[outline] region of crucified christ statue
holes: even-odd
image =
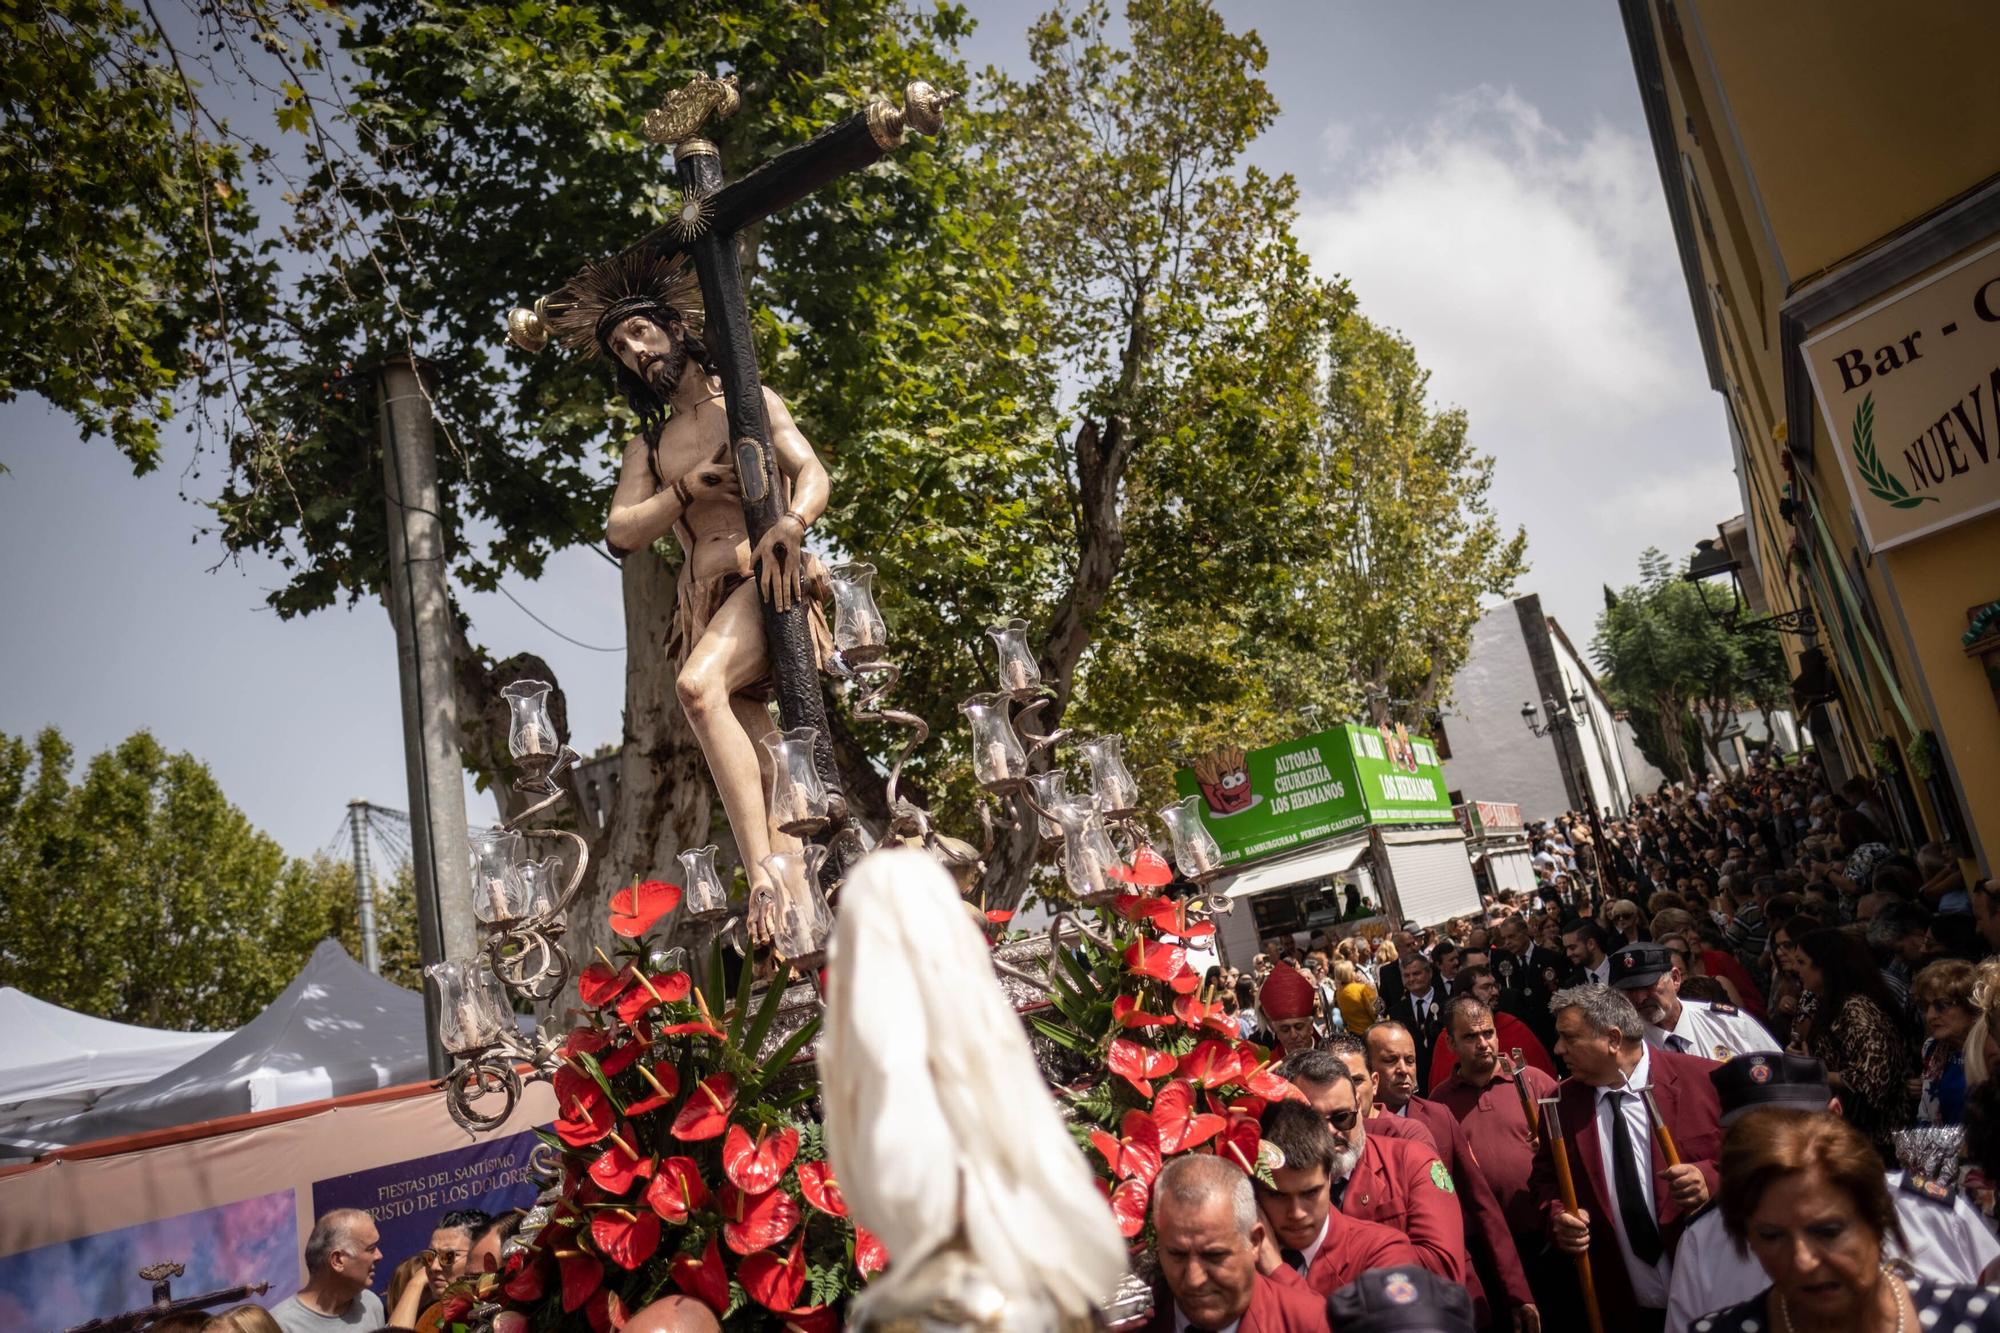
[[[761,741],[776,731],[768,707],[773,688],[760,597],[782,612],[804,598],[820,666],[830,659],[833,647],[821,607],[828,585],[818,560],[803,549],[804,533],[825,509],[830,489],[826,471],[778,395],[761,387],[784,513],[753,547],[748,535],[720,379],[702,335],[702,300],[695,276],[687,266],[640,250],[592,267],[574,284],[580,300],[550,321],[559,337],[614,361],[618,385],[642,424],[626,447],[606,526],[607,543],[623,557],[672,532],[683,550],[675,625],[664,648],[676,663],[678,697],[701,745],[748,875],[752,936],[767,936],[774,895],[763,857],[799,848],[767,809],[771,759]]]

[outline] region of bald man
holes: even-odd
[[[682,1295],[671,1295],[655,1301],[632,1314],[623,1327],[624,1333],[720,1333],[720,1324],[708,1306],[698,1298]]]

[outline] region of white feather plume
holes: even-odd
[[[869,1297],[884,1296],[927,1257],[961,1232],[974,1257],[1003,1292],[1047,1297],[1065,1316],[1081,1317],[1112,1292],[1127,1266],[1123,1242],[1087,1166],[1061,1121],[1016,1014],[993,973],[986,945],[942,866],[925,852],[904,848],[872,852],[847,876],[831,946],[828,1008],[818,1056],[829,1158],[854,1218],[883,1241],[892,1263]]]

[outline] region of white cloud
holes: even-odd
[[[1367,315],[1408,335],[1431,372],[1433,397],[1467,409],[1476,443],[1499,460],[1494,497],[1503,522],[1528,526],[1533,569],[1520,590],[1538,592],[1567,623],[1588,629],[1599,583],[1628,581],[1639,549],[1655,543],[1677,557],[1739,508],[1721,415],[1705,377],[1650,144],[1638,136],[1601,125],[1582,137],[1563,134],[1514,91],[1481,87],[1443,100],[1429,119],[1353,153],[1339,191],[1305,200],[1299,234],[1321,272],[1346,276]]]
[[[1322,168],[1331,168],[1346,158],[1352,150],[1356,139],[1356,129],[1351,123],[1342,121],[1331,121],[1322,130],[1320,136],[1320,164]]]

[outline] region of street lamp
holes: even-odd
[[[1524,702],[1520,711],[1523,721],[1537,738],[1565,729],[1579,731],[1590,724],[1591,717],[1581,686],[1572,688],[1567,707],[1551,697],[1544,700],[1540,708],[1532,701]],[[1586,761],[1581,767],[1580,775],[1585,797],[1586,811],[1593,834],[1593,848],[1597,863],[1600,881],[1608,878],[1614,888],[1622,888],[1610,858],[1610,848],[1602,827]],[[1547,723],[1538,722],[1538,713],[1546,710]]]

